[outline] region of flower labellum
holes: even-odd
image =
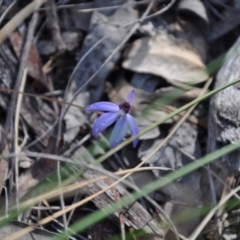
[[[119,105],[109,102],[98,102],[91,105],[85,108],[86,111],[99,111],[104,112],[96,121],[93,126],[92,133],[94,136],[105,130],[108,127],[115,122],[116,122],[110,137],[110,147],[112,148],[118,145],[124,138],[129,129],[131,136],[137,135],[139,132],[139,128],[134,118],[130,114],[132,108],[131,104],[133,103],[135,93],[133,89],[127,96],[127,101],[122,103]],[[133,147],[137,147],[136,146],[138,142],[138,138],[133,141]]]

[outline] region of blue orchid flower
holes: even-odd
[[[94,136],[105,130],[108,127],[115,122],[116,122],[110,137],[110,147],[112,148],[116,146],[121,142],[122,142],[128,130],[130,131],[132,137],[139,133],[139,128],[134,118],[129,113],[133,110],[131,105],[133,102],[135,94],[134,90],[131,90],[127,97],[127,101],[122,103],[118,105],[111,102],[98,102],[91,105],[85,108],[85,110],[90,111],[97,111],[106,112],[98,118],[94,124],[92,131],[93,136]],[[138,142],[138,138],[137,137],[133,142],[133,147],[137,147],[136,146]]]

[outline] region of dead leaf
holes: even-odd
[[[51,159],[39,158],[41,159],[36,160],[32,166],[23,174],[19,177],[19,189],[20,197],[24,196],[29,190],[35,186],[40,182],[50,176],[56,169],[57,165],[57,161]],[[56,144],[56,138],[52,136],[48,138],[48,144],[46,149],[45,149],[44,153],[55,154]]]
[[[204,81],[209,77],[205,70],[205,66],[201,59],[200,55],[190,43],[182,39],[178,39],[173,36],[163,33],[155,36],[142,38],[134,42],[129,54],[127,58],[123,63],[123,67],[130,70],[140,73],[148,73],[156,75],[164,78],[171,83],[177,85],[177,81],[185,83],[189,83],[196,84]]]
[[[43,68],[41,60],[39,56],[38,51],[34,43],[32,42],[30,47],[28,59],[27,63],[28,71],[29,75],[35,80],[38,80],[42,84],[49,89],[49,83],[42,69]],[[23,36],[21,36],[21,34],[17,32],[12,32],[9,37],[12,44],[14,50],[18,58],[20,58],[22,52],[23,42]]]
[[[235,28],[240,25],[240,19],[239,17],[240,5],[238,9],[236,7],[228,8],[220,15],[222,15],[222,19],[216,21],[216,19],[213,23],[213,27],[212,27],[210,35],[208,36],[208,40],[212,41],[217,39],[223,36],[228,33]]]
[[[178,5],[177,10],[179,21],[183,24],[190,24],[197,28],[203,32],[207,33],[209,24],[209,22],[207,14],[203,1],[199,0],[181,0]]]
[[[201,58],[203,62],[206,62],[208,57],[208,53],[207,44],[205,37],[202,31],[192,24],[185,24],[184,26],[176,22],[177,23],[170,24],[168,28],[171,34],[173,34],[176,38],[185,40],[185,41],[190,43],[192,46],[197,52]]]

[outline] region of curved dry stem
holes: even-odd
[[[9,35],[12,32],[28,17],[35,11],[39,9],[47,0],[37,0],[33,1],[20,11],[0,30],[0,45],[2,44]]]

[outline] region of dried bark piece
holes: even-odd
[[[141,229],[147,233],[156,233],[163,236],[163,232],[158,222],[144,209],[142,205],[136,202],[128,206],[127,206],[122,210],[125,214],[124,213],[125,219],[125,223],[127,226],[131,226],[137,229]],[[99,209],[103,209],[113,202],[115,202],[113,194],[111,189],[93,199],[93,201]],[[91,195],[109,186],[108,185],[105,180],[101,180],[95,183],[97,184],[92,185],[86,189],[88,195]],[[84,179],[91,179],[101,175],[99,172],[92,170],[87,170],[84,174]],[[129,195],[128,191],[122,186],[119,184],[115,186],[116,189],[122,197]]]
[[[208,151],[212,152],[230,143],[237,143],[240,139],[240,112],[239,108],[240,104],[240,84],[235,84],[235,85],[223,90],[212,97],[210,103],[209,116],[209,120]],[[227,55],[223,64],[217,75],[215,84],[215,88],[219,87],[229,82],[239,78],[240,74],[240,37],[234,45],[230,50]],[[239,155],[235,153],[231,155],[224,156],[220,159],[226,162],[233,170],[238,171],[240,170],[240,158],[234,158]]]
[[[52,110],[47,103],[37,98],[32,98],[24,96],[21,111],[21,116],[38,136],[42,135],[50,126],[54,122],[55,118],[54,114]],[[7,89],[12,87],[13,82],[12,75],[12,70],[16,71],[15,66],[11,67],[7,65],[6,61],[0,56],[0,88]],[[7,111],[9,104],[9,99],[7,91],[0,91],[0,105],[3,109]],[[4,52],[10,52],[4,44],[3,46],[7,50]],[[14,57],[11,56],[6,56],[10,59]],[[11,61],[7,59],[9,64]],[[42,141],[46,143],[46,139]],[[28,89],[25,90],[28,91]]]
[[[211,97],[209,112],[208,131],[208,152],[210,153],[215,151],[230,143],[233,144],[240,140],[240,89],[240,84],[235,84],[235,85],[225,89]],[[240,74],[240,36],[226,56],[223,64],[216,77],[215,88],[219,87],[235,79],[239,78]],[[239,174],[240,168],[240,149],[234,152],[223,156],[215,162],[211,164],[211,170],[219,176],[224,181],[235,174]],[[213,179],[215,188],[213,193],[209,185],[209,178],[208,173],[204,170],[202,170],[202,179],[201,183],[202,193],[204,197],[205,204],[213,204],[214,199],[213,195],[216,195],[216,199],[220,197],[223,187],[222,183],[219,182],[218,179]]]
[[[4,58],[0,52],[0,88],[5,89],[7,88],[11,88],[13,80],[12,79],[12,70],[7,64],[8,59],[4,59]],[[0,105],[5,111],[8,107],[8,101],[9,101],[8,97],[8,93],[4,91],[1,91],[0,94]],[[2,48],[7,48],[7,46],[3,44]],[[13,70],[16,71],[15,67]]]
[[[140,229],[146,232],[146,233],[150,233],[159,234],[159,236],[163,236],[163,231],[158,221],[150,215],[146,209],[142,205],[135,201],[133,204],[122,209],[125,219],[125,224],[134,228],[135,229]],[[115,202],[115,197],[111,188],[104,193],[98,196],[93,199],[94,204],[100,209],[103,209],[109,205]],[[99,191],[108,187],[109,185],[107,181],[103,179],[89,185],[79,190],[79,193],[86,195],[90,195],[94,194]],[[89,152],[85,148],[81,147],[76,151],[72,157],[73,159],[77,159],[82,155],[82,161],[86,160],[88,162],[93,162],[94,160]],[[82,177],[77,181],[88,180],[98,177],[102,175],[101,173],[95,170],[89,169],[84,172]],[[118,191],[119,195],[122,197],[129,195],[129,193],[126,189],[123,184],[119,184],[113,187]],[[163,239],[160,237],[155,239],[157,240]],[[117,210],[116,215],[118,216]]]

